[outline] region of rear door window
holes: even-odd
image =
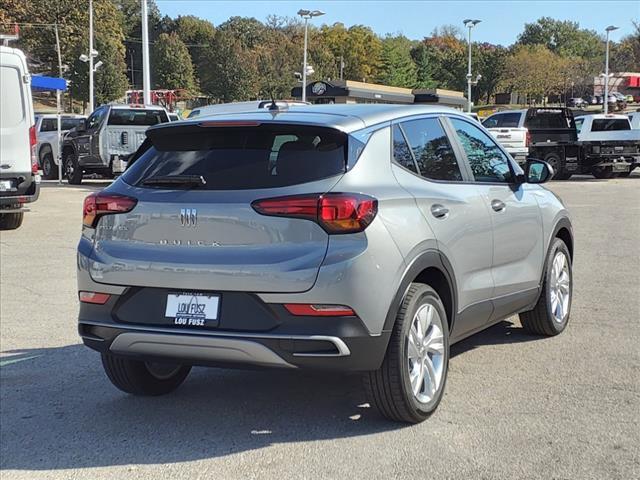
[[[23,98],[23,85],[20,73],[17,68],[6,66],[0,66],[0,106],[0,117],[2,128],[7,128],[14,127],[22,122],[25,116],[25,108]]]
[[[621,119],[615,118],[613,119],[593,119],[592,124],[592,132],[611,131],[631,130],[630,122],[626,119]]]
[[[533,114],[529,114],[527,117],[525,126],[529,128],[540,129],[565,129],[570,128],[570,121],[566,114],[561,110],[538,110]]]
[[[409,146],[399,125],[394,125],[393,130],[393,158],[395,162],[414,173],[418,173],[417,167],[414,160],[413,155]]]
[[[242,126],[206,127],[191,125],[158,129],[147,132],[151,145],[124,174],[123,180],[132,185],[145,186],[144,181],[153,177],[184,175],[202,176],[206,183],[199,189],[212,190],[236,190],[274,188],[306,183],[341,174],[346,171],[348,137],[345,133],[330,128],[282,124],[263,124],[249,127]]]
[[[127,109],[112,109],[109,116],[108,125],[119,126],[150,126],[162,123],[168,122],[168,118],[166,112],[159,110]]]

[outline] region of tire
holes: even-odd
[[[435,411],[441,400],[445,387],[448,369],[449,353],[449,332],[445,309],[437,293],[429,286],[418,283],[412,283],[397,314],[396,319],[383,363],[379,369],[365,374],[364,385],[368,397],[383,416],[394,421],[412,423],[422,422]],[[427,325],[426,332],[432,332],[431,349],[422,347],[422,353],[409,345],[417,345],[412,339],[419,333],[414,327],[419,311],[422,319],[424,315],[431,316],[431,324]],[[425,372],[424,377],[436,378],[436,382],[414,382],[419,387],[417,394],[413,392],[410,369],[415,372]],[[429,358],[429,369],[425,360],[415,361],[421,356]],[[414,360],[409,359],[412,349],[415,355]],[[416,379],[421,378],[418,373]]]
[[[69,184],[78,185],[82,184],[83,175],[83,170],[79,167],[77,158],[74,152],[68,152],[63,155],[63,172]]]
[[[54,180],[58,178],[58,165],[55,164],[52,153],[48,152],[43,156],[42,160],[42,164],[43,178],[47,180]]]
[[[565,329],[569,320],[572,300],[573,280],[571,258],[569,251],[565,243],[560,238],[555,238],[551,245],[545,266],[544,281],[541,294],[534,308],[530,311],[520,313],[519,317],[524,329],[530,333],[538,335],[553,336],[557,335]],[[558,315],[559,310],[555,309],[553,299],[557,292],[563,292],[562,296],[557,300],[557,305],[562,307],[562,315]],[[558,256],[563,256],[567,270],[560,269],[556,264]],[[559,272],[566,275],[567,284],[562,281]],[[566,294],[566,302],[562,299]]]
[[[114,386],[123,391],[130,394],[144,396],[155,396],[167,394],[178,388],[184,381],[191,370],[191,366],[182,365],[154,364],[108,354],[102,354],[102,361],[103,367],[108,377]],[[168,366],[170,371],[161,373],[153,373],[154,367],[157,371],[159,365],[165,370]]]
[[[14,230],[18,228],[22,225],[24,216],[24,212],[19,212],[15,213],[0,213],[0,230]]]
[[[594,177],[598,179],[610,179],[614,177],[615,175],[613,171],[612,167],[594,167],[591,172]]]
[[[549,153],[544,157],[544,161],[551,165],[554,171],[554,175],[552,179],[557,180],[565,180],[571,177],[571,173],[566,172],[563,159],[556,153]]]
[[[621,172],[616,175],[623,178],[629,177],[632,171],[633,170],[630,170],[626,172]]]

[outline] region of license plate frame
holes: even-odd
[[[217,294],[201,292],[170,292],[166,294],[165,313],[165,318],[169,319],[174,326],[186,328],[203,327],[218,327],[220,320],[220,315],[221,295]]]
[[[4,192],[11,191],[14,189],[12,180],[0,180],[0,192]]]

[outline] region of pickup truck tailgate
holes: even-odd
[[[527,146],[527,128],[490,128],[489,131],[497,140],[500,144],[506,148],[523,148]]]

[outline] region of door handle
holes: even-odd
[[[434,217],[439,218],[446,218],[449,212],[449,209],[444,206],[440,204],[435,204],[431,206],[431,212]]]
[[[500,200],[496,199],[495,199],[491,201],[491,206],[494,211],[499,212],[504,211],[506,207],[506,204]]]

